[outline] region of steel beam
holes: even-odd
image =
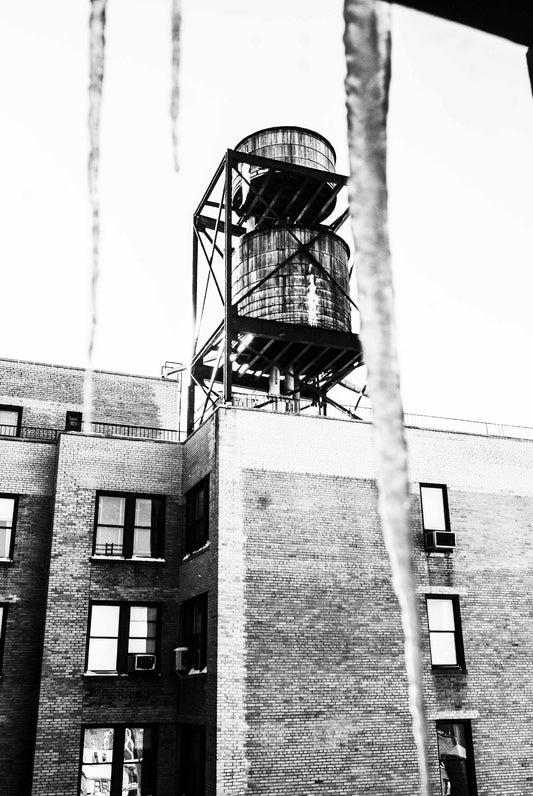
[[[404,6],[471,27],[509,40],[525,46],[533,46],[533,8],[530,0],[386,0],[389,2]]]
[[[232,187],[231,183],[233,164],[231,150],[227,150],[225,161],[225,228],[224,232],[225,238],[224,257],[225,279],[224,331],[224,363],[223,386],[223,399],[225,403],[231,403],[232,391],[231,345],[232,335],[232,234],[231,230],[232,222],[231,197]]]

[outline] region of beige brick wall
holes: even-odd
[[[84,369],[15,360],[0,359],[0,404],[23,406],[22,422],[25,426],[65,429],[66,411],[83,411],[83,389]],[[101,371],[93,371],[94,421],[170,429],[178,429],[178,383],[155,378]]]
[[[172,664],[172,651],[177,643],[178,600],[177,595],[178,548],[183,447],[177,444],[76,435],[62,435],[59,447],[56,495],[36,746],[33,791],[34,796],[73,796],[77,794],[81,727],[84,723],[106,724],[124,721],[134,726],[145,723],[158,724],[162,740],[158,796],[173,796],[175,780],[175,723],[178,685]],[[84,677],[89,604],[91,599],[115,601],[160,602],[162,606],[161,675],[148,679]],[[94,527],[96,491],[101,489],[167,495],[165,563],[125,561],[91,561]]]
[[[218,465],[219,476],[218,689],[218,796],[278,793],[413,796],[418,774],[409,729],[400,622],[377,517],[371,427],[366,424],[230,409],[219,410]],[[438,763],[434,726],[435,718],[470,718],[472,723],[479,796],[500,792],[515,796],[531,790],[528,737],[533,718],[531,600],[533,483],[531,479],[533,443],[529,441],[409,429],[412,525],[423,632],[433,785],[438,794]],[[430,667],[424,594],[428,592],[460,594],[467,671],[433,671]],[[447,483],[452,530],[457,534],[457,549],[450,558],[428,558],[423,548],[418,491],[418,482]]]

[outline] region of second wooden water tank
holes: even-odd
[[[297,226],[277,227],[258,229],[242,236],[232,270],[232,293],[235,304],[242,299],[238,307],[238,314],[276,321],[314,326],[342,331],[350,331],[351,306],[348,298],[349,288],[348,247],[343,239],[326,229]],[[256,286],[282,262],[285,263],[259,287]],[[252,288],[256,288],[249,296],[245,296]],[[308,250],[302,248],[302,244],[308,244]],[[318,267],[315,260],[323,267]],[[332,277],[336,284],[328,276]]]

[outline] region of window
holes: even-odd
[[[201,548],[207,543],[209,536],[209,476],[200,481],[197,485],[187,492],[186,497],[186,522],[184,548],[184,553],[189,554]]]
[[[78,432],[82,430],[82,413],[75,411],[67,411],[66,415],[66,419],[65,430]]]
[[[457,667],[464,668],[464,656],[459,609],[459,601],[457,596],[437,596],[426,596],[431,660],[433,667]]]
[[[178,792],[187,796],[204,796],[205,790],[205,727],[198,725],[180,725],[179,787]]]
[[[94,555],[130,558],[157,558],[163,555],[165,503],[164,497],[117,493],[98,493],[96,503],[96,521]]]
[[[424,532],[425,547],[428,552],[447,553],[452,551],[456,543],[455,534],[450,531],[450,525],[447,489],[446,485],[432,484],[420,484],[420,494],[422,513],[422,521]]]
[[[13,551],[15,526],[18,504],[18,497],[10,495],[2,494],[0,497],[0,560],[10,560],[13,556]]]
[[[2,668],[5,635],[7,615],[7,606],[0,604],[0,672]]]
[[[157,606],[125,604],[113,604],[95,603],[91,605],[86,671],[95,674],[140,673],[154,671],[158,669],[159,610]]]
[[[425,532],[432,531],[450,531],[449,513],[448,508],[447,489],[446,485],[428,484],[420,484],[420,490],[423,526]]]
[[[204,594],[183,603],[183,646],[187,647],[187,669],[189,674],[197,674],[206,671],[207,663],[207,594]]]
[[[22,408],[20,407],[5,405],[0,405],[0,435],[9,436],[20,436]]]
[[[436,722],[441,788],[441,796],[476,796],[477,792],[475,776],[472,739],[470,721],[465,720],[459,721],[448,720]]]
[[[84,796],[93,796],[93,794],[105,794],[112,796],[154,796],[156,785],[156,762],[155,757],[156,737],[156,728],[146,727],[116,726],[112,727],[89,727],[84,729],[82,740],[83,745],[79,795]]]

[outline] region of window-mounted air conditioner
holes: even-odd
[[[134,671],[154,671],[156,666],[156,655],[152,654],[136,654],[134,657]]]
[[[174,649],[174,668],[177,673],[181,673],[187,671],[187,659],[188,647],[179,647]]]
[[[430,552],[445,552],[453,550],[456,545],[455,533],[446,531],[432,531],[425,534],[425,540],[426,550]]]

